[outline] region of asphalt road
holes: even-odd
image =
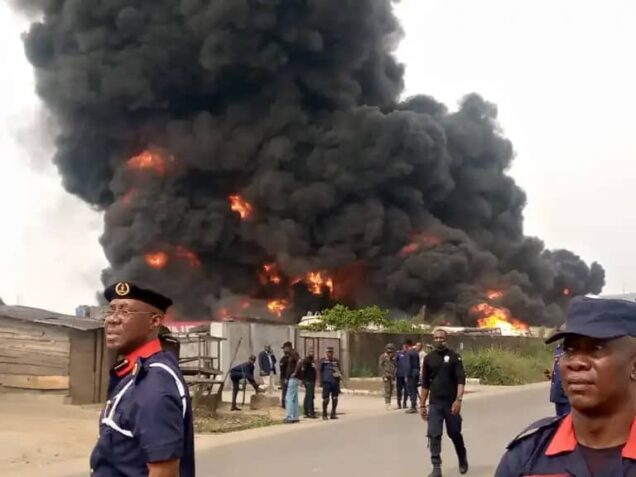
[[[392,411],[378,416],[347,419],[346,414],[338,421],[304,428],[300,425],[294,431],[268,438],[261,438],[215,448],[197,453],[197,474],[209,477],[242,477],[255,474],[260,477],[279,477],[285,475],[343,477],[347,476],[386,477],[392,475],[427,475],[430,468],[430,460],[427,447],[426,426],[419,416],[405,414],[401,411]],[[492,477],[506,444],[513,437],[534,420],[551,415],[553,410],[547,399],[546,389],[541,388],[480,397],[465,401],[462,413],[464,420],[464,435],[471,467],[469,476]],[[445,437],[442,452],[444,477],[459,476],[456,457],[451,442]]]

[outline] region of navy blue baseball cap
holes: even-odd
[[[551,343],[570,335],[579,335],[599,339],[608,340],[620,338],[626,336],[636,336],[636,303],[623,300],[609,299],[595,299],[583,297],[577,297],[571,300],[564,329],[556,333],[546,340],[546,343]]]

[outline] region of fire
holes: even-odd
[[[291,283],[294,284],[301,282],[305,282],[309,287],[310,292],[316,295],[322,295],[324,288],[328,289],[330,294],[333,294],[334,290],[334,283],[332,278],[327,275],[325,271],[318,271],[316,272],[310,272],[303,278],[297,278]]]
[[[163,252],[157,252],[155,253],[149,253],[144,256],[147,265],[154,269],[158,270],[162,269],[167,265],[169,258],[167,254]]]
[[[134,188],[128,191],[122,196],[121,201],[124,205],[129,205],[131,202],[134,196],[138,191],[136,188]]]
[[[503,292],[495,290],[489,290],[487,293],[488,298],[491,300],[498,299],[503,297]]]
[[[511,317],[508,309],[494,306],[487,303],[481,303],[471,307],[471,312],[479,316],[477,323],[479,328],[499,328],[503,331],[522,330],[528,330],[528,325],[521,321]]]
[[[175,258],[180,259],[187,260],[190,264],[191,267],[195,268],[201,266],[201,262],[196,253],[190,250],[183,246],[177,246],[175,250]]]
[[[267,307],[270,312],[280,317],[283,311],[289,307],[289,302],[283,299],[281,300],[272,300],[267,303]]]
[[[410,255],[414,253],[419,250],[420,246],[416,243],[409,243],[401,249],[400,254],[400,256],[405,256]]]
[[[229,198],[231,210],[238,213],[242,219],[247,219],[251,217],[253,213],[253,208],[251,204],[239,195],[230,195]]]
[[[309,272],[305,280],[310,286],[310,290],[313,294],[317,295],[321,295],[325,286],[328,290],[329,289],[330,295],[334,290],[333,280],[329,277],[323,272]]]
[[[163,156],[155,152],[149,150],[145,150],[140,154],[129,159],[127,164],[130,169],[141,170],[150,169],[160,175],[165,175],[167,171],[167,166],[166,161]]]
[[[281,283],[282,279],[276,263],[264,264],[259,277],[261,284],[265,285],[269,283],[272,283],[277,285]]]
[[[434,235],[423,233],[413,235],[412,242],[404,246],[400,251],[399,255],[403,257],[410,255],[418,251],[422,248],[429,248],[434,247],[441,244],[442,242],[441,238]]]

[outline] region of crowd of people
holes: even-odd
[[[337,409],[341,386],[342,373],[339,360],[335,356],[334,347],[327,347],[324,356],[316,364],[314,354],[310,351],[305,357],[301,357],[291,342],[285,342],[282,347],[283,355],[279,362],[269,344],[258,355],[259,373],[264,382],[266,389],[262,390],[255,380],[255,364],[258,358],[252,354],[246,362],[239,364],[231,369],[230,374],[233,385],[231,411],[240,411],[236,403],[237,397],[242,385],[251,384],[257,393],[262,392],[273,393],[277,373],[276,362],[280,363],[278,369],[280,378],[279,383],[281,391],[281,405],[285,410],[285,418],[283,422],[287,424],[298,423],[300,411],[299,394],[300,389],[304,387],[305,393],[303,404],[304,417],[308,419],[314,419],[318,418],[315,408],[315,397],[316,387],[320,386],[322,390],[322,420],[338,420]]]
[[[551,400],[555,403],[557,415],[535,422],[510,442],[496,470],[495,477],[546,476],[612,477],[636,476],[636,303],[618,300],[593,299],[576,297],[570,305],[565,327],[549,338],[548,343],[559,342],[553,370],[546,373],[553,380]],[[100,416],[99,437],[90,458],[91,476],[137,475],[194,477],[195,471],[193,413],[191,400],[175,354],[161,348],[160,330],[166,311],[173,302],[167,297],[129,282],[119,282],[105,289],[104,297],[110,304],[104,316],[106,345],[121,357],[112,369],[108,390],[108,399]],[[387,404],[391,404],[393,390],[397,391],[397,407],[417,412],[418,399],[421,417],[426,421],[432,471],[429,477],[442,477],[441,440],[444,424],[457,454],[461,475],[468,471],[467,453],[462,433],[462,405],[466,378],[461,356],[448,347],[446,331],[434,330],[432,349],[424,355],[421,345],[406,341],[399,351],[389,343],[379,360]],[[333,349],[328,347],[316,366],[312,352],[302,358],[290,342],[283,344],[283,355],[278,363],[270,347],[233,368],[230,374],[234,387],[232,407],[236,410],[236,394],[243,379],[259,391],[254,375],[257,359],[263,379],[270,390],[274,386],[273,377],[278,369],[286,423],[299,422],[298,390],[305,386],[304,417],[315,418],[314,400],[316,385],[322,386],[322,418],[336,419],[342,372]]]

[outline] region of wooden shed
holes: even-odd
[[[53,391],[67,391],[71,404],[86,404],[103,402],[106,398],[108,377],[108,372],[115,358],[113,354],[106,351],[104,344],[103,325],[101,321],[70,316],[39,309],[17,306],[0,306],[0,386],[14,388]]]

